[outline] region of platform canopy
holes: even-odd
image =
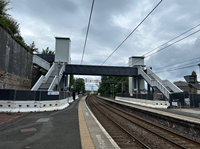
[[[83,75],[91,75],[108,76],[138,76],[138,68],[136,67],[128,67],[110,66],[106,66],[88,65],[83,65],[67,64],[65,67],[65,72],[66,74]]]

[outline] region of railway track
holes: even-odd
[[[95,111],[94,106],[99,111],[105,116],[102,116],[108,119],[113,123],[119,127],[122,132],[124,131],[126,135],[134,140],[141,146],[137,148],[174,148],[195,149],[200,148],[200,144],[197,142],[193,140],[163,128],[158,125],[153,124],[149,122],[135,116],[134,115],[115,107],[93,96],[89,96],[88,98],[88,102],[91,108],[92,106],[93,108],[90,110]],[[123,145],[119,147],[123,148]],[[115,139],[114,140],[117,142]]]

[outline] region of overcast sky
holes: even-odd
[[[36,46],[40,51],[48,47],[52,50],[55,50],[55,37],[70,37],[71,41],[71,56],[73,64],[80,64],[81,61],[84,43],[92,2],[92,0],[11,0],[11,4],[9,5],[12,9],[8,12],[20,23],[21,34],[27,44],[31,44],[34,40]],[[131,32],[142,20],[157,4],[161,0],[95,0],[90,29],[88,37],[87,44],[83,61],[83,64],[94,65],[100,65],[117,47]],[[104,65],[123,66],[128,62],[128,58],[132,56],[140,56],[170,40],[176,36],[197,25],[200,24],[200,0],[164,0],[156,9],[128,39],[108,60]],[[197,33],[166,49],[145,59],[145,65],[153,67],[154,72],[162,71],[164,69],[159,69],[155,70],[154,68],[159,68],[168,65],[195,58],[200,57],[200,32]],[[163,79],[168,79],[172,81],[184,80],[183,75],[189,75],[194,69],[199,76],[199,67],[195,64],[200,63],[199,58],[194,61],[190,61],[191,65],[196,65],[195,67],[157,74]],[[181,37],[179,39],[200,29],[200,26]],[[184,65],[185,63],[180,64]]]

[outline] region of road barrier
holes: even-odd
[[[74,101],[71,93],[69,93],[65,91],[59,91],[61,92],[55,91],[52,92],[48,91],[36,91],[18,90],[0,89],[0,112],[4,112],[8,113],[13,112],[41,112],[50,111],[61,110],[69,106],[69,103],[71,103]],[[78,95],[77,96],[76,94],[75,99],[78,99]]]
[[[11,111],[13,108],[13,101],[0,101],[0,112],[11,112]]]
[[[40,106],[38,110],[38,112],[55,111],[59,109],[59,105],[60,105],[59,101],[41,101],[39,102]]]
[[[64,100],[59,100],[59,109],[57,110],[61,110],[64,109],[69,106],[68,100],[70,99],[62,99]]]
[[[14,101],[13,103],[13,107],[10,112],[37,112],[39,108],[39,104],[40,105],[38,101]]]

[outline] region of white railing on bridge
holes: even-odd
[[[183,91],[174,84],[172,83],[168,80],[163,80],[162,83],[164,86],[168,86],[174,93],[183,92]]]
[[[161,82],[158,80],[162,80],[160,79],[155,78],[153,79],[148,76],[149,75],[144,72],[142,67],[138,67],[138,74],[142,75],[142,77],[151,85],[149,86],[154,86],[158,88],[165,96],[169,101],[170,95],[170,93],[166,87],[165,89],[165,85],[164,87]],[[155,77],[153,75],[150,76]]]
[[[39,66],[48,71],[50,68],[50,63],[49,63],[43,59],[36,55],[33,55],[33,63]]]
[[[162,83],[163,86],[167,86],[175,93],[180,92],[184,92],[174,84],[172,83],[168,80],[163,80],[158,77],[150,68],[147,68],[147,74],[153,76],[153,78],[157,79],[158,81]]]

